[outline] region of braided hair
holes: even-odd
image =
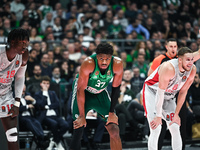
[[[9,46],[11,42],[12,41],[19,41],[28,40],[29,42],[29,36],[28,31],[21,28],[16,28],[18,29],[13,29],[8,35],[8,40],[7,41]]]

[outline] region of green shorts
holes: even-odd
[[[93,94],[85,90],[85,115],[86,115],[88,111],[92,109],[96,111],[101,118],[105,121],[107,121],[108,116],[110,108],[110,104],[111,100],[108,92],[105,90],[98,94]],[[71,107],[72,111],[72,116],[74,120],[78,117],[79,113],[79,111],[77,103],[77,78],[76,78],[73,84],[72,90],[73,89],[72,99],[72,103]]]

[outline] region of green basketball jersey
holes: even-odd
[[[89,76],[88,84],[86,90],[91,93],[96,94],[100,93],[101,92],[107,87],[109,83],[112,79],[114,75],[113,70],[113,58],[114,58],[112,55],[111,61],[108,67],[105,72],[106,73],[102,75],[100,71],[100,68],[99,68],[96,56],[96,54],[89,56],[94,59],[95,63],[95,67],[94,70]]]

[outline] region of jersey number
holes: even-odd
[[[15,73],[15,70],[11,70],[13,71],[7,71],[7,78],[9,78],[10,76],[10,78],[14,77]]]
[[[105,85],[106,82],[102,82],[99,80],[97,80],[97,84],[94,86],[98,87],[102,87],[101,88]]]

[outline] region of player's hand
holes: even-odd
[[[106,125],[110,124],[108,123],[113,123],[117,125],[118,125],[118,119],[117,115],[113,112],[109,112],[108,120],[107,121]]]
[[[11,116],[12,118],[18,116],[19,112],[19,107],[16,107],[14,104],[8,113],[7,116]]]
[[[180,126],[181,124],[180,117],[178,115],[174,115],[173,119],[172,120],[169,125],[173,125],[171,124],[176,123]]]
[[[157,128],[159,124],[160,125],[161,124],[162,126],[162,118],[160,117],[156,117],[150,122],[150,126],[153,130]]]
[[[86,121],[85,117],[79,116],[78,117],[74,122],[73,120],[73,125],[74,129],[75,129],[79,128],[83,126],[86,127]]]

